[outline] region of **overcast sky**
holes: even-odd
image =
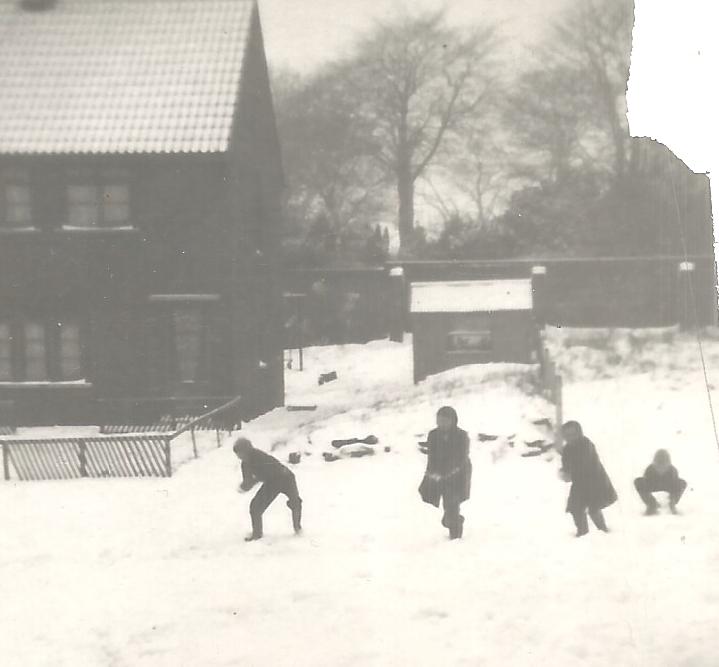
[[[448,6],[450,20],[456,24],[470,24],[488,21],[502,21],[502,31],[514,46],[510,55],[521,57],[522,50],[531,44],[568,0],[451,0],[447,3],[440,0],[340,0],[260,0],[259,4],[268,57],[271,66],[290,67],[305,72],[310,71],[323,63],[342,56],[355,38],[370,28],[375,20],[386,18],[404,7],[416,9]]]

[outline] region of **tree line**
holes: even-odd
[[[287,181],[285,251],[289,262],[314,265],[336,262],[378,262],[388,253],[387,221],[397,227],[401,256],[423,258],[493,258],[535,254],[630,255],[709,251],[708,180],[694,176],[658,143],[630,138],[626,115],[626,92],[629,72],[633,18],[633,0],[575,0],[557,19],[520,69],[506,60],[506,45],[492,24],[462,28],[450,26],[444,11],[399,15],[378,25],[354,45],[351,54],[306,77],[288,70],[273,73],[273,88]],[[440,221],[439,229],[428,230],[418,208]]]

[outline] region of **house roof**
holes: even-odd
[[[479,312],[522,311],[533,310],[532,280],[522,279],[506,280],[429,282],[416,282],[411,284],[411,313],[466,313]]]
[[[252,23],[254,0],[47,0],[48,9],[31,11],[23,8],[20,0],[0,0],[0,154],[153,153],[223,152],[229,149],[235,107],[239,96],[244,58]]]

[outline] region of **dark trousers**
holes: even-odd
[[[659,506],[652,493],[660,491],[670,493],[670,501],[672,505],[676,505],[682,496],[687,486],[687,482],[682,479],[677,479],[674,483],[670,482],[652,482],[645,477],[640,477],[634,480],[635,487],[642,500],[648,508],[655,509]]]
[[[579,536],[588,533],[588,527],[587,510],[578,511],[572,512],[572,516]],[[601,509],[595,509],[589,508],[588,511],[589,516],[596,527],[600,530],[607,533],[608,529]]]
[[[293,527],[295,532],[299,532],[301,528],[302,501],[299,495],[296,480],[293,478],[283,485],[275,485],[268,483],[263,484],[253,499],[250,504],[250,513],[252,524],[252,534],[254,538],[262,537],[263,533],[263,526],[262,515],[279,494],[283,494],[288,497],[287,506],[291,509],[292,515]]]
[[[464,518],[460,513],[460,503],[456,501],[448,500],[446,496],[443,496],[443,508],[444,512],[442,520],[442,525],[450,530],[450,539],[457,539],[462,537],[463,531]]]

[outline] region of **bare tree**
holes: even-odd
[[[319,218],[326,220],[333,234],[339,237],[347,230],[368,225],[376,221],[377,214],[384,206],[385,180],[374,159],[376,146],[372,138],[372,129],[356,111],[353,95],[348,92],[346,64],[335,64],[309,79],[282,73],[275,79],[275,93],[279,131],[282,144],[284,165],[289,186],[288,205],[293,223],[306,226]]]
[[[598,130],[606,132],[612,151],[613,172],[617,180],[621,180],[626,173],[629,160],[631,144],[626,115],[626,92],[629,73],[633,20],[633,0],[579,0],[572,4],[562,20],[555,26],[553,40],[555,57],[564,67],[586,82],[584,100],[590,104],[585,110],[587,117],[592,118]]]
[[[414,208],[415,186],[445,146],[448,136],[457,130],[465,119],[480,112],[492,89],[496,41],[493,29],[485,28],[463,31],[448,27],[443,11],[422,14],[415,18],[402,17],[391,22],[379,24],[371,36],[360,44],[352,70],[353,88],[362,95],[358,102],[358,110],[374,127],[373,136],[378,148],[375,158],[396,188],[398,199],[398,224],[401,247],[405,249],[411,245],[414,237]]]
[[[539,51],[536,63],[518,77],[512,90],[507,96],[506,117],[512,128],[515,147],[515,174],[532,182],[563,184],[578,168],[604,174],[608,186],[621,181],[629,167],[631,144],[626,117],[626,90],[628,77],[633,19],[632,0],[575,0],[556,23]]]

